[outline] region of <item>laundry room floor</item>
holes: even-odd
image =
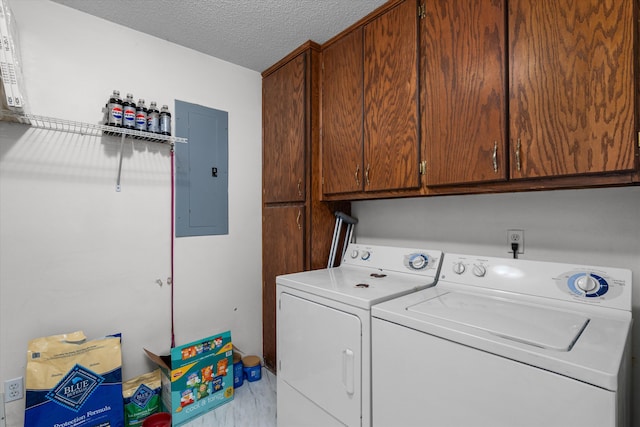
[[[183,427],[208,427],[212,426],[221,427],[276,427],[276,376],[264,367],[261,380],[252,382],[244,381],[243,385],[235,390],[235,394],[233,400],[187,423]]]

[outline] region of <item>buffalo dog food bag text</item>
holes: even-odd
[[[124,427],[124,419],[122,395],[122,377],[121,368],[122,362],[120,333],[93,340],[87,340],[82,331],[72,333],[39,338],[30,341],[27,353],[25,427]]]
[[[145,418],[155,413],[160,412],[161,374],[161,369],[156,369],[155,371],[138,376],[123,383],[123,391],[125,422],[125,427],[134,427],[141,426]]]

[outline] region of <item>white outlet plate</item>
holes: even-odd
[[[511,243],[518,243],[518,254],[524,254],[524,230],[512,229],[507,231],[507,241],[509,250],[509,254],[514,252],[511,250]]]
[[[23,377],[18,377],[4,382],[4,391],[5,397],[4,401],[9,402],[21,399],[24,397]]]
[[[4,393],[0,393],[0,427],[4,427],[6,426],[4,400]]]

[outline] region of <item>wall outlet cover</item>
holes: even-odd
[[[4,382],[4,402],[9,402],[21,399],[24,397],[23,377],[18,377]]]

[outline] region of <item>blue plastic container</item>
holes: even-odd
[[[260,360],[258,356],[247,356],[242,359],[244,374],[246,379],[250,382],[257,381],[261,379],[261,367]]]
[[[241,357],[238,353],[233,353],[233,362],[234,384],[234,388],[237,388],[243,385],[244,379],[244,372],[243,368],[244,366]]]

